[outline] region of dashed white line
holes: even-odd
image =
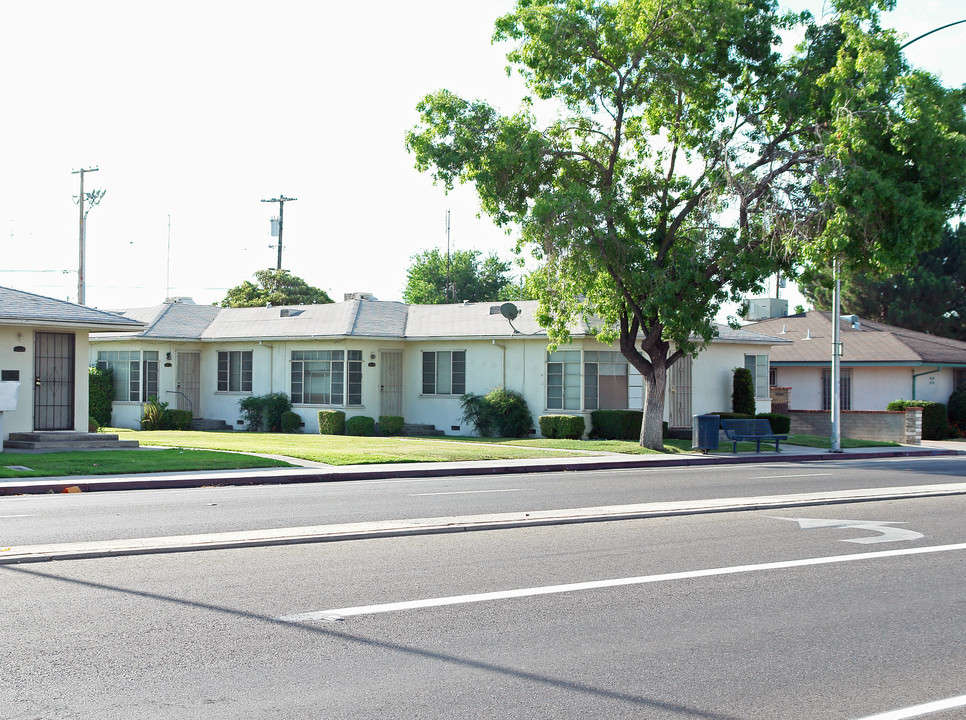
[[[831,476],[833,473],[810,473],[808,474],[793,474],[785,475],[763,476],[756,477],[751,479],[757,480],[766,479],[774,479],[797,478],[808,477]]]
[[[0,515],[0,519],[11,518],[34,517],[38,516],[35,514],[13,514],[11,515]]]
[[[514,488],[510,489],[495,489],[483,490],[461,491],[436,492],[412,494],[411,497],[429,496],[450,495],[477,494],[495,493],[514,492],[520,491],[520,488]]]
[[[865,717],[858,720],[906,720],[910,718],[920,717],[929,714],[962,707],[966,707],[966,695],[960,696],[901,709]]]
[[[901,549],[868,553],[810,558],[796,560],[669,573],[547,586],[435,598],[332,609],[281,616],[279,620],[289,622],[303,622],[312,621],[333,622],[352,616],[368,615],[434,607],[473,603],[606,588],[654,583],[677,580],[840,563],[912,555],[961,550],[966,550],[966,543],[948,545]]]

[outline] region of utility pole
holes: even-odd
[[[452,285],[450,267],[450,211],[446,210],[446,231],[447,243],[446,266],[446,285],[445,298],[453,303],[455,296],[455,291]]]
[[[88,172],[96,172],[100,168],[84,168],[72,171],[72,174],[80,174],[80,190],[76,201],[79,206],[79,250],[78,273],[78,304],[85,305],[85,290],[86,286],[85,267],[85,257],[86,253],[85,240],[86,217],[91,207],[96,206],[106,193],[106,190],[94,190],[85,195],[84,188],[84,174]],[[85,199],[90,205],[85,211]]]
[[[277,255],[277,265],[276,269],[280,271],[282,268],[283,230],[283,223],[284,203],[287,201],[296,201],[298,198],[290,198],[280,194],[277,198],[267,199],[262,199],[261,202],[278,203],[279,207],[278,232]]]

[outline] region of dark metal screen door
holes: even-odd
[[[74,414],[75,336],[71,333],[50,333],[36,332],[35,337],[35,353],[34,430],[74,430]]]

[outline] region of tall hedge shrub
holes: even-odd
[[[114,393],[113,374],[111,369],[102,369],[92,365],[89,369],[89,416],[94,419],[98,426],[110,426],[112,417],[112,406]]]
[[[733,378],[732,411],[738,413],[744,413],[754,417],[756,410],[754,384],[753,376],[748,368],[735,368]]]
[[[966,387],[961,387],[950,395],[947,406],[947,416],[951,425],[953,425],[960,435],[966,434]]]
[[[521,394],[498,386],[484,396],[468,393],[459,398],[462,412],[462,421],[472,424],[480,436],[486,437],[494,435],[501,437],[521,437],[527,435],[532,425],[532,417],[525,400]]]
[[[923,407],[922,422],[922,440],[944,440],[950,436],[950,429],[946,405],[942,403],[916,400],[894,400],[887,405],[887,411],[902,411],[909,407]]]

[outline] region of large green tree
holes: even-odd
[[[440,304],[466,301],[479,302],[518,299],[523,299],[524,289],[522,284],[515,283],[510,275],[511,263],[501,260],[494,252],[483,258],[479,250],[457,250],[449,253],[449,259],[438,247],[414,255],[407,273],[407,282],[403,295],[404,302],[415,304]]]
[[[246,281],[228,291],[227,295],[221,302],[221,307],[263,307],[269,304],[276,306],[322,304],[334,302],[324,290],[308,285],[302,278],[292,275],[286,270],[265,269],[254,272],[254,276],[258,284]]]
[[[956,229],[947,227],[938,246],[920,253],[907,268],[898,273],[885,275],[866,272],[856,272],[846,267],[842,278],[841,311],[885,323],[959,340],[966,341],[966,225],[960,223]],[[827,310],[831,308],[833,279],[827,269],[820,268],[807,273],[799,279],[799,286],[803,293],[818,309]]]
[[[667,369],[685,354],[696,354],[716,333],[714,318],[723,302],[760,289],[762,280],[777,270],[836,257],[876,266],[900,267],[937,240],[951,210],[962,206],[966,155],[963,90],[945,90],[932,75],[908,68],[893,32],[881,29],[878,13],[892,4],[889,0],[833,0],[834,17],[820,25],[809,15],[781,16],[773,0],[518,0],[515,10],[497,20],[494,40],[513,43],[507,59],[520,71],[533,95],[516,114],[504,115],[483,101],[467,101],[444,89],[419,101],[420,122],[406,137],[417,166],[449,189],[456,182],[474,182],[483,209],[499,225],[520,228],[519,249],[530,248],[540,262],[541,318],[554,344],[567,341],[567,327],[578,317],[602,317],[601,340],[613,342],[643,376],[646,393],[640,443],[660,449]],[[538,122],[534,102],[556,100],[558,120]],[[805,38],[795,50],[779,54],[778,36],[787,29]]]

